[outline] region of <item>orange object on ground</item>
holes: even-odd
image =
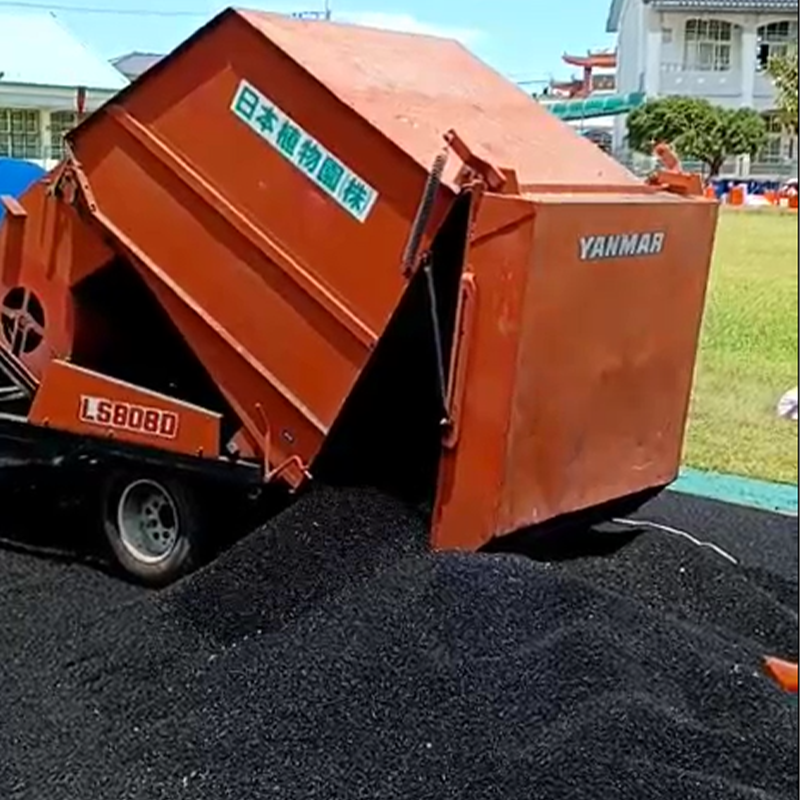
[[[729,204],[733,206],[743,206],[745,202],[746,190],[744,186],[741,185],[731,186],[729,193]]]
[[[765,657],[764,664],[766,672],[785,690],[792,693],[798,693],[798,664],[772,657]]]
[[[184,455],[219,453],[262,464],[264,481],[282,480],[295,489],[309,480],[375,482],[433,507],[431,538],[436,547],[474,548],[519,528],[656,492],[677,476],[717,216],[717,205],[702,197],[699,179],[669,168],[649,186],[452,41],[229,9],[69,134],[70,158],[20,200],[20,208],[0,231],[0,300],[36,304],[42,334],[35,343],[8,327],[0,361],[33,399],[32,428],[47,418],[65,430],[78,430],[80,384],[50,366],[67,360],[119,389],[118,402],[143,405],[142,392],[156,392],[212,411],[220,432],[216,449],[205,438],[212,417],[199,416],[197,433],[180,448]],[[122,429],[118,440],[141,445],[140,433]]]

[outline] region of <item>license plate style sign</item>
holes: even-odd
[[[290,162],[311,181],[358,221],[365,222],[378,199],[378,192],[336,157],[319,142],[304,130],[275,104],[248,82],[243,80],[239,85],[231,105],[232,112],[263,140]]]
[[[106,398],[83,395],[80,400],[79,418],[82,422],[107,428],[136,433],[167,439],[173,439],[178,435],[179,418],[176,413],[156,408],[141,406],[121,401],[117,401]]]

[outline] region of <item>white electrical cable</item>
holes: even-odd
[[[651,521],[643,520],[614,519],[613,522],[619,524],[634,527],[644,526],[685,538],[694,544],[699,547],[704,547],[712,550],[735,565],[738,565],[738,560],[732,555],[712,542],[709,542],[698,539],[687,532],[676,528]]]

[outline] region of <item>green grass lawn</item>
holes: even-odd
[[[773,211],[723,209],[721,213],[688,434],[685,461],[687,466],[796,484],[798,475],[798,424],[775,418],[775,407],[781,395],[798,383],[798,215]]]

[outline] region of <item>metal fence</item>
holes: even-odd
[[[727,179],[770,182],[775,181],[783,181],[798,177],[798,161],[794,159],[754,160],[743,158],[737,158],[726,161],[720,172],[719,177]],[[615,158],[637,175],[645,176],[657,168],[658,163],[655,158],[625,151],[619,151],[614,153]],[[705,176],[709,170],[702,162],[684,161],[682,166],[688,171],[697,172]]]

